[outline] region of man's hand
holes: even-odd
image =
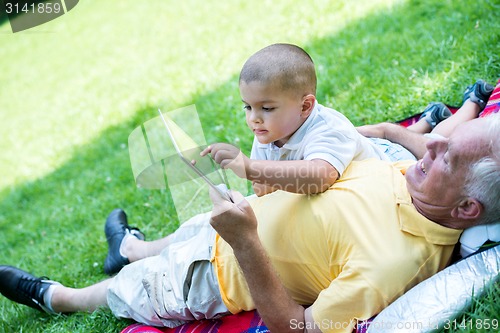
[[[257,221],[252,208],[240,193],[231,190],[233,203],[223,199],[212,189],[210,189],[210,197],[214,205],[210,223],[218,233],[232,248],[248,284],[250,292],[257,309],[267,325],[272,332],[321,332],[317,330],[304,330],[299,327],[315,327],[310,309],[306,310],[292,299],[278,277],[265,250],[260,241],[257,231]],[[293,327],[290,323],[301,323],[297,327]]]
[[[251,242],[258,238],[257,231],[257,221],[253,211],[250,205],[244,198],[241,193],[234,191],[229,192],[233,202],[226,201],[214,190],[210,188],[210,197],[214,205],[210,222],[213,227],[218,233],[233,249],[244,248],[248,242]]]
[[[216,143],[211,145],[210,145],[200,153],[201,156],[205,156],[210,153],[215,162],[225,169],[231,169],[238,177],[242,178],[247,179],[247,170],[250,163],[250,159],[242,153],[240,149],[232,145],[224,143]]]

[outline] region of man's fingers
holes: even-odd
[[[230,190],[229,193],[230,196],[233,201],[236,205],[239,205],[243,200],[244,202],[245,198],[240,192],[232,190]]]
[[[240,203],[245,201],[243,196],[239,193],[235,191],[228,192],[229,195],[233,201],[233,202],[223,198],[214,188],[210,188],[210,197],[213,203],[212,216],[211,218],[212,220],[211,224],[216,221],[219,223],[225,219],[229,216],[241,214],[243,210],[240,206],[234,203]],[[222,216],[223,220],[220,220]]]
[[[225,203],[223,202],[228,202],[221,194],[219,191],[211,187],[209,187],[209,195],[211,200],[214,205],[221,205]]]

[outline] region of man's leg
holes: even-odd
[[[128,264],[142,259],[158,255],[167,247],[171,244],[180,240],[191,238],[199,232],[199,226],[198,221],[208,221],[206,214],[200,214],[194,217],[188,222],[183,223],[176,232],[158,240],[150,241],[146,241],[145,237],[139,229],[128,225],[127,217],[124,211],[120,209],[116,209],[111,212],[106,221],[105,228],[105,232],[108,243],[108,254],[105,260],[104,267],[105,272],[110,275],[115,274]]]
[[[431,133],[440,135],[444,137],[448,137],[458,125],[470,120],[476,118],[481,110],[479,105],[469,100],[467,100],[457,112],[451,117],[443,121],[436,126],[431,132]]]
[[[431,133],[440,135],[448,138],[452,131],[460,124],[478,117],[479,113],[483,110],[494,88],[495,87],[482,80],[478,80],[474,85],[467,87],[464,93],[463,100],[463,104],[459,110],[451,117],[441,122],[433,129]]]
[[[121,209],[115,209],[109,215],[106,220],[105,227],[105,233],[108,244],[108,253],[104,263],[104,270],[107,275],[114,275],[123,267],[131,262],[152,256],[158,255],[163,249],[169,245],[171,239],[170,235],[158,240],[146,242],[144,234],[137,228],[129,226],[126,213]]]
[[[410,131],[423,134],[428,133],[435,128],[438,124],[452,116],[451,112],[445,104],[438,102],[433,102],[428,105],[424,110],[418,122],[407,127]]]
[[[190,313],[192,304],[185,304],[186,300],[195,299],[201,290],[203,298],[207,295],[218,302],[216,308],[210,300],[206,308],[201,308],[201,315],[210,316],[227,312],[219,293],[215,273],[210,262],[211,252],[215,239],[215,232],[209,223],[210,213],[197,215],[183,224],[175,233],[158,241],[147,242],[131,237],[130,250],[147,252],[147,257],[130,265],[115,277],[84,288],[70,288],[44,277],[38,278],[20,269],[9,266],[0,266],[0,293],[12,301],[49,313],[69,313],[79,311],[93,311],[100,307],[109,307],[115,315],[158,326],[179,324],[186,320],[194,320],[200,309],[196,300],[195,311]],[[188,295],[184,295],[186,282],[191,279],[196,282],[196,288],[189,288]],[[205,261],[204,270],[194,268],[190,271],[191,265],[200,261]],[[165,318],[157,316],[159,309],[171,309],[164,314]],[[163,255],[150,256],[160,248]],[[174,260],[181,257],[187,260]],[[167,300],[166,294],[172,294]],[[204,277],[200,283],[200,276]],[[171,313],[176,313],[172,318]],[[171,292],[175,288],[175,293]]]
[[[108,285],[111,280],[106,280],[91,286],[81,289],[69,288],[64,286],[59,283],[43,277],[38,278],[20,269],[10,266],[0,266],[0,293],[12,301],[29,306],[35,309],[49,313],[64,313],[82,311],[93,311],[99,307],[107,306],[107,302],[106,298]]]
[[[365,136],[373,138],[382,138],[401,145],[407,149],[418,159],[422,158],[426,150],[426,144],[429,139],[422,134],[431,128],[431,124],[426,121],[426,117],[422,117],[416,125],[412,128],[407,128],[391,123],[383,123],[372,125],[366,125],[357,127],[358,132]],[[462,123],[474,119],[484,108],[494,88],[494,87],[483,80],[479,80],[473,85],[468,87],[464,94],[464,101],[462,106],[456,113],[440,122],[435,126],[431,133],[443,136],[448,137],[455,128]],[[428,107],[426,110],[433,109]]]
[[[147,241],[138,239],[134,237],[129,237],[123,244],[123,254],[127,257],[130,262],[134,262],[141,259],[157,255],[171,243],[172,235],[167,236],[157,240],[151,241]]]
[[[108,305],[116,317],[130,318],[147,325],[172,327],[194,319],[204,319],[223,314],[228,311],[221,298],[214,269],[210,260],[215,239],[215,231],[210,225],[209,221],[211,214],[207,213],[198,215],[182,224],[176,231],[165,239],[152,242],[146,242],[131,238],[126,243],[125,247],[130,246],[131,252],[144,250],[148,254],[155,248],[162,248],[160,255],[146,257],[129,264],[122,268],[107,288],[107,297]]]
[[[51,300],[51,306],[54,312],[59,313],[68,313],[82,311],[86,311],[91,312],[100,307],[107,307],[107,301],[106,297],[107,293],[107,288],[111,280],[108,279],[98,283],[84,288],[78,289],[66,287],[62,285],[55,285],[54,288]]]

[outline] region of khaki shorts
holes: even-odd
[[[183,224],[176,232],[169,236],[171,241],[170,245],[163,250],[160,255],[139,260],[124,267],[112,280],[108,288],[107,301],[111,310],[117,317],[134,319],[135,321],[149,325],[164,327],[174,327],[193,320],[216,318],[229,313],[221,298],[219,289],[213,266],[210,261],[212,249],[215,242],[215,230],[209,225],[210,213],[196,216]]]

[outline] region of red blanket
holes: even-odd
[[[488,115],[499,112],[500,108],[500,79],[499,79],[496,86],[491,95],[484,110],[481,112],[479,116],[482,117],[488,116]]]
[[[259,333],[270,332],[264,324],[258,313],[255,310],[250,312],[243,312],[238,314],[226,316],[220,319],[207,320],[203,320],[185,324],[173,329],[165,328],[156,328],[140,324],[133,324],[125,329],[120,333],[207,333],[224,332],[228,333],[245,332],[251,333],[252,332]]]
[[[140,324],[132,324],[120,332],[123,333],[218,333],[263,333],[270,332],[263,322],[257,311],[251,311],[249,312],[243,312],[238,314],[226,316],[220,319],[208,320],[203,320],[190,323],[179,326],[173,329],[165,328],[157,328]],[[370,321],[358,324],[358,327],[353,331],[356,333],[365,333]]]

